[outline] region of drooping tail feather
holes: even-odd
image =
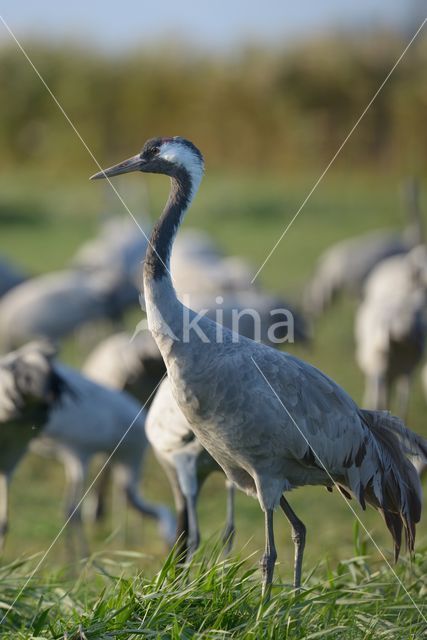
[[[362,418],[374,436],[378,445],[379,457],[382,468],[382,497],[380,502],[371,490],[367,489],[367,496],[370,502],[379,509],[393,538],[395,560],[397,561],[401,546],[402,532],[404,528],[407,548],[411,553],[414,549],[415,535],[415,524],[420,521],[422,497],[420,480],[417,471],[407,456],[421,456],[427,458],[427,441],[408,429],[402,420],[385,411],[373,411],[361,410]]]

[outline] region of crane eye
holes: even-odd
[[[150,153],[150,155],[154,156],[155,155],[160,151],[160,149],[157,145],[156,147],[151,148]]]

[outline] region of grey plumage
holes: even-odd
[[[109,271],[86,274],[70,270],[46,274],[30,279],[15,287],[0,300],[0,339],[5,350],[13,348],[33,339],[46,338],[54,341],[59,340],[68,335],[84,324],[95,320],[116,318],[121,303],[116,298],[116,276]]]
[[[408,180],[404,185],[404,197],[409,223],[404,232],[400,234],[396,232],[385,230],[378,230],[338,242],[327,249],[319,258],[313,275],[305,290],[305,309],[313,315],[317,316],[324,312],[334,301],[338,296],[345,292],[352,295],[360,295],[366,280],[375,267],[383,261],[393,256],[404,254],[423,241],[423,232],[419,202],[418,186],[415,180]]]
[[[0,548],[3,546],[8,524],[8,489],[11,477],[16,466],[25,453],[30,442],[44,426],[54,405],[59,403],[66,392],[66,384],[53,366],[52,359],[54,352],[50,346],[42,343],[33,343],[0,358]]]
[[[36,344],[27,346],[2,358],[0,364],[0,437],[2,444],[0,458],[0,470],[8,481],[17,463],[24,453],[32,437],[31,450],[40,454],[58,457],[63,463],[67,478],[66,518],[71,517],[82,542],[86,548],[80,521],[80,502],[84,491],[88,465],[95,454],[102,453],[112,455],[111,462],[117,481],[128,499],[129,504],[141,513],[156,519],[162,534],[169,543],[174,537],[174,519],[166,507],[148,502],[140,495],[138,484],[148,443],[145,434],[145,413],[134,399],[123,393],[103,387],[89,380],[73,369],[52,361],[53,352]],[[1,495],[1,505],[7,496]]]
[[[209,341],[203,341],[194,333],[185,341],[182,306],[176,296],[168,270],[172,243],[183,216],[199,186],[204,168],[200,152],[195,153],[193,144],[179,137],[151,140],[139,155],[94,176],[100,178],[134,170],[170,175],[172,185],[168,203],[153,232],[144,267],[144,285],[148,324],[165,361],[174,397],[198,439],[236,485],[257,498],[265,514],[266,546],[262,563],[264,591],[271,585],[276,556],[273,528],[273,510],[279,503],[291,523],[296,549],[294,581],[296,587],[300,586],[302,558],[305,541],[305,527],[292,510],[282,493],[307,484],[330,485],[334,482],[348,488],[363,505],[366,500],[381,509],[394,540],[396,557],[400,548],[400,533],[404,526],[409,548],[413,548],[415,522],[419,520],[421,505],[421,489],[417,474],[390,432],[388,414],[371,415],[361,411],[340,386],[314,367],[294,357],[243,337],[236,342],[232,333],[224,328],[222,341],[217,343],[217,325],[205,317],[199,324]],[[419,437],[407,435],[416,451],[425,444]],[[401,425],[402,434],[410,433]]]
[[[392,387],[397,384],[398,411],[402,418],[406,417],[408,406],[410,385],[413,374],[423,355],[427,328],[425,314],[427,287],[427,249],[423,244],[406,254],[390,258],[384,261],[374,269],[366,282],[363,299],[357,311],[355,323],[356,359],[365,376],[365,387],[364,406],[375,409],[385,409],[389,406]]]
[[[145,423],[146,413],[138,403],[127,394],[100,385],[88,379],[77,371],[56,362],[55,369],[65,381],[73,393],[64,399],[60,405],[54,406],[40,436],[31,443],[31,450],[42,455],[57,457],[64,465],[67,478],[67,493],[66,518],[72,514],[73,521],[79,529],[79,535],[83,541],[80,522],[81,508],[79,504],[85,488],[89,463],[97,453],[111,456],[109,466],[113,471],[116,483],[127,498],[128,503],[140,513],[156,520],[161,534],[169,544],[173,538],[174,520],[167,507],[151,503],[142,497],[139,490],[139,482],[147,449],[147,441],[145,433]]]
[[[126,332],[117,333],[107,337],[96,346],[87,358],[82,368],[82,372],[89,378],[110,388],[125,391],[137,398],[142,405],[148,407],[152,395],[165,372],[165,366],[158,348],[151,335],[147,331],[137,333],[134,338]]]

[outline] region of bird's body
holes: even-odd
[[[0,304],[0,337],[5,349],[13,348],[33,339],[44,338],[58,340],[68,335],[85,323],[96,320],[115,317],[117,313],[117,306],[115,298],[115,275],[109,272],[98,272],[90,275],[69,270],[46,274],[22,283],[13,289],[2,298]]]
[[[359,295],[368,276],[376,266],[389,257],[406,253],[413,245],[404,237],[390,231],[377,230],[358,237],[344,240],[327,249],[318,261],[315,272],[305,291],[305,304],[307,311],[315,315],[319,315],[326,310],[341,293],[346,292],[352,295]]]
[[[89,463],[96,454],[105,454],[111,457],[110,466],[113,470],[116,480],[131,505],[144,515],[154,517],[158,522],[161,533],[169,543],[173,538],[174,521],[168,510],[161,505],[155,505],[143,500],[138,487],[148,442],[145,433],[145,412],[139,404],[127,394],[104,387],[90,380],[75,370],[57,363],[55,369],[73,393],[63,399],[61,404],[53,408],[40,436],[31,443],[31,450],[36,453],[57,457],[63,462],[68,480],[67,495],[67,515],[72,514],[77,523],[80,515],[80,500],[83,494]]]
[[[341,241],[328,248],[319,258],[315,272],[305,291],[305,308],[314,315],[318,315],[327,309],[338,296],[344,292],[353,295],[361,295],[365,283],[374,269],[384,261],[395,256],[402,256],[424,241],[424,235],[419,202],[419,191],[417,181],[412,178],[408,178],[403,185],[403,197],[408,219],[408,225],[402,233],[385,230],[377,230],[352,238]]]
[[[381,455],[377,444],[358,407],[342,388],[316,368],[292,356],[246,339],[234,343],[232,333],[226,332],[222,343],[202,345],[182,358],[180,345],[175,343],[171,352],[165,344],[162,352],[168,354],[168,372],[177,402],[203,446],[217,459],[227,475],[239,488],[258,498],[264,510],[276,508],[284,491],[308,484],[332,485],[333,481],[346,485],[362,500],[369,483],[380,488]],[[205,334],[214,342],[216,326],[207,320],[200,325]],[[209,386],[205,380],[205,372],[209,372]],[[262,379],[260,370],[270,385]],[[325,471],[318,459],[326,466]]]
[[[43,428],[54,406],[61,402],[67,391],[66,384],[55,370],[52,363],[53,351],[49,346],[38,343],[32,343],[0,358],[0,549],[3,545],[8,523],[8,487],[14,470],[25,453],[30,442]]]
[[[425,246],[419,246],[407,254],[391,258],[382,262],[372,273],[366,282],[364,298],[357,311],[355,324],[356,352],[357,361],[365,376],[366,382],[364,405],[374,409],[384,409],[389,406],[391,388],[394,383],[398,383],[399,414],[405,419],[408,405],[410,382],[415,369],[422,358],[427,330],[425,315],[425,309],[427,290],[427,252]]]
[[[221,467],[217,463],[201,444],[194,434],[188,422],[179,408],[173,396],[169,381],[166,377],[160,385],[147,416],[146,427],[147,437],[170,482],[175,501],[177,516],[177,540],[190,558],[198,546],[200,538],[196,508],[198,496],[203,483],[212,472],[221,471]],[[228,483],[227,520],[223,536],[224,543],[230,545],[234,532],[234,487]]]
[[[363,505],[366,498],[382,510],[395,542],[396,555],[399,551],[401,531],[404,524],[409,548],[413,547],[415,521],[419,520],[421,505],[419,480],[414,468],[398,448],[397,437],[413,444],[413,448],[422,446],[421,439],[407,431],[397,419],[391,421],[387,414],[364,414],[338,385],[312,366],[267,346],[241,337],[237,340],[231,331],[223,329],[221,341],[217,339],[218,325],[206,318],[201,319],[199,326],[208,340],[204,341],[195,331],[187,336],[185,317],[195,318],[195,312],[184,309],[176,296],[168,268],[173,241],[183,216],[198,188],[203,174],[203,157],[193,144],[181,138],[165,138],[148,141],[140,154],[95,176],[102,177],[135,170],[165,174],[171,177],[171,190],[166,207],[153,231],[144,266],[144,286],[148,325],[165,361],[174,397],[199,440],[235,484],[256,497],[265,513],[266,529],[266,548],[263,560],[263,576],[266,589],[271,584],[276,555],[273,530],[273,509],[279,503],[290,521],[296,546],[295,585],[300,585],[302,557],[305,541],[305,527],[291,509],[282,492],[304,484],[331,484],[337,479],[353,491]]]
[[[122,332],[111,335],[99,343],[89,355],[84,363],[82,371],[89,378],[101,384],[113,389],[123,390],[136,397],[141,404],[148,408],[153,393],[165,372],[165,366],[158,348],[150,333],[146,331],[137,333],[134,337],[129,333]]]

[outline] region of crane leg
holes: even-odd
[[[8,478],[6,474],[2,473],[0,476],[0,553],[3,549],[8,527]]]
[[[176,523],[174,517],[168,508],[162,505],[150,503],[143,498],[139,493],[136,476],[124,484],[123,489],[127,498],[129,505],[143,515],[156,519],[160,533],[168,545],[174,545]]]
[[[186,561],[189,562],[200,544],[200,534],[198,522],[196,504],[197,506],[197,494],[190,494],[186,496],[186,500],[188,519],[188,540]]]
[[[373,404],[371,408],[377,410],[387,410],[389,402],[388,383],[383,375],[378,375],[373,378]]]
[[[181,488],[178,476],[175,467],[165,460],[160,458],[158,458],[167,476],[172,492],[174,500],[176,513],[176,530],[174,543],[176,547],[177,552],[180,557],[185,557],[187,551],[188,529],[188,517],[187,506],[185,496]]]
[[[107,509],[106,506],[108,488],[111,478],[111,469],[108,464],[101,472],[100,475],[95,484],[93,516],[92,520],[96,522],[101,522],[105,517]]]
[[[224,530],[222,539],[224,546],[224,551],[227,556],[230,553],[233,543],[235,533],[234,514],[234,504],[235,490],[234,485],[231,481],[227,479],[226,481],[227,495],[227,508],[226,525]]]
[[[178,505],[176,502],[176,514],[177,518],[176,535],[176,541],[177,549],[179,554],[186,554],[187,550],[189,528],[188,521],[188,513],[185,498],[182,503]]]
[[[294,572],[294,588],[299,589],[301,585],[302,566],[306,537],[306,527],[296,515],[283,495],[280,500],[280,505],[291,525],[292,531],[292,537],[295,547]]]
[[[65,503],[66,513],[66,518],[72,526],[77,535],[80,547],[80,551],[84,557],[89,556],[89,549],[83,526],[81,514],[81,500],[83,493],[87,470],[87,461],[83,461],[73,455],[65,455],[64,460],[66,479],[66,498]],[[72,542],[70,537],[68,540],[71,558],[73,555]]]
[[[410,392],[411,380],[409,375],[405,375],[400,377],[397,382],[397,412],[399,416],[402,420],[406,421],[408,412]]]
[[[262,597],[268,600],[270,595],[275,563],[277,558],[277,554],[274,541],[273,518],[273,509],[269,509],[265,511],[265,535],[266,541],[265,551],[260,563],[262,572]]]

